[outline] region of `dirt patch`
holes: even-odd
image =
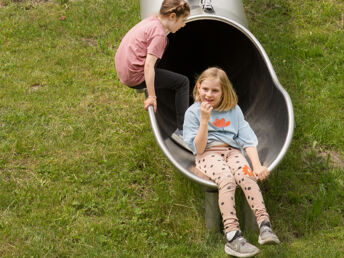
[[[40,90],[42,88],[46,87],[46,85],[38,84],[34,84],[30,86],[31,91],[35,92],[36,91]]]
[[[82,38],[83,41],[88,45],[93,47],[98,46],[98,42],[97,39],[91,38]]]
[[[329,159],[331,165],[333,165],[335,167],[339,167],[344,169],[344,156],[334,151],[317,151],[318,155],[322,157],[325,160]]]

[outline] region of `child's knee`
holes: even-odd
[[[222,179],[221,177],[218,182],[219,190],[230,191],[235,191],[237,185],[233,176],[231,175],[224,175]]]
[[[183,86],[188,88],[190,84],[189,80],[187,76],[182,76],[184,77],[183,80]]]

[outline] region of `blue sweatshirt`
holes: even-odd
[[[213,108],[210,119],[208,123],[208,139],[206,148],[209,148],[213,142],[222,142],[236,148],[244,148],[253,146],[256,147],[258,143],[258,139],[246,120],[245,119],[241,109],[237,104],[232,110],[219,112]],[[189,107],[185,114],[183,129],[183,139],[192,150],[195,156],[197,153],[194,141],[200,127],[201,115],[200,109],[201,103],[196,102]]]

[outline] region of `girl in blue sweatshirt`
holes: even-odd
[[[269,175],[269,170],[261,164],[256,147],[258,143],[257,137],[245,119],[241,109],[237,104],[238,98],[225,72],[221,69],[213,67],[204,71],[199,77],[193,92],[195,103],[188,108],[185,114],[184,127],[184,140],[191,149],[195,157],[196,167],[206,176],[217,184],[219,193],[219,206],[223,221],[227,242],[224,249],[228,254],[240,257],[250,257],[259,253],[259,249],[249,243],[242,237],[235,208],[235,190],[237,186],[241,187],[254,214],[260,231],[258,242],[262,244],[280,243],[278,237],[272,232],[269,218],[257,180],[265,180]],[[253,170],[242,153],[241,149],[245,151],[251,162]]]

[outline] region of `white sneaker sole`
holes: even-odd
[[[262,240],[260,236],[259,235],[258,242],[261,245],[267,244],[269,245],[273,245],[280,244],[280,242],[278,238],[272,237]]]
[[[225,246],[225,252],[230,255],[238,257],[251,257],[256,255],[261,251],[258,249],[254,252],[245,254],[236,252],[226,245]]]

